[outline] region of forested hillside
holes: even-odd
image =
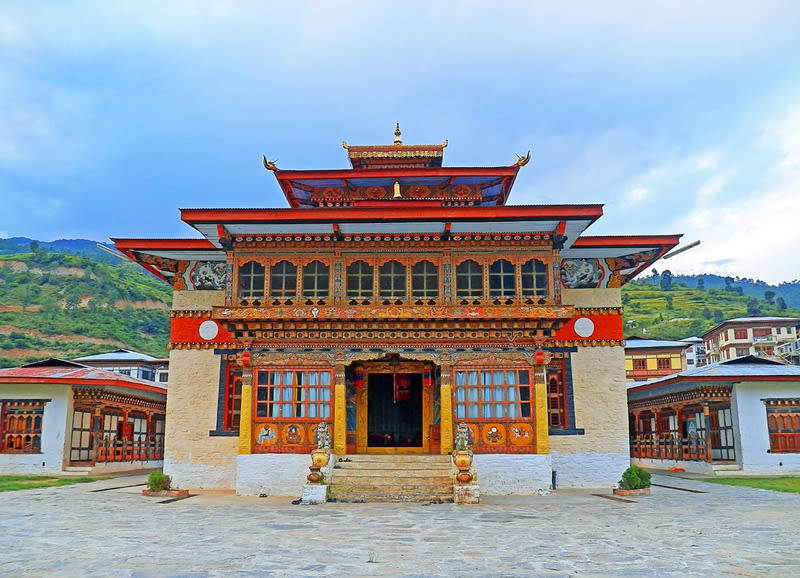
[[[724,320],[751,315],[786,317],[800,317],[800,308],[787,306],[783,298],[777,297],[774,289],[767,285],[761,299],[745,294],[733,284],[721,289],[708,289],[700,282],[702,289],[692,288],[686,283],[674,281],[675,278],[666,277],[664,282],[655,285],[652,279],[637,280],[629,283],[622,288],[622,300],[624,308],[625,336],[637,335],[655,339],[679,339],[699,335]]]
[[[49,357],[69,358],[107,351],[122,347],[161,357],[166,357],[169,335],[169,309],[171,301],[171,287],[129,262],[101,263],[87,258],[61,253],[50,253],[34,242],[32,252],[0,255],[0,366],[12,366]]]

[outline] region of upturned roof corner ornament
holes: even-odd
[[[530,160],[531,155],[530,150],[528,150],[526,155],[524,156],[517,155],[518,160],[514,164],[513,166],[525,166]]]
[[[265,155],[262,155],[263,160],[263,164],[265,168],[266,169],[274,172],[278,170],[278,167],[276,166],[277,158],[276,161],[269,161],[266,157]]]

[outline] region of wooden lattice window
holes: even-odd
[[[290,420],[301,419],[327,419],[331,417],[332,395],[332,387],[331,370],[281,369],[257,370],[256,375],[256,385],[255,414],[256,418],[266,418]]]
[[[273,299],[279,299],[284,300],[296,297],[297,291],[297,266],[287,261],[280,261],[271,267],[270,272],[270,297]]]
[[[529,370],[485,369],[473,369],[455,372],[454,405],[456,419],[530,419],[533,413],[533,398],[531,388],[531,374]]]
[[[366,301],[370,300],[374,297],[373,274],[373,267],[364,261],[359,260],[352,263],[347,266],[347,298],[351,300]]]
[[[566,393],[561,375],[557,373],[547,373],[548,422],[549,427],[555,429],[567,429]]]
[[[633,361],[633,369],[636,371],[647,371],[647,360],[643,358],[634,358]]]
[[[512,263],[503,259],[493,262],[489,267],[489,293],[490,297],[499,298],[497,297],[513,298],[516,293],[516,288],[515,269]]]
[[[329,279],[330,281],[329,267],[320,261],[313,261],[303,267],[303,285],[302,292],[304,298],[315,301],[325,300],[329,295]]]
[[[223,428],[229,431],[238,431],[240,426],[241,399],[242,383],[242,370],[235,366],[228,374],[228,378],[226,382],[225,397],[225,416]]]
[[[548,281],[547,266],[542,262],[533,258],[521,266],[521,292],[522,296],[527,297],[533,296],[538,297],[546,297],[548,294]]]
[[[412,266],[412,297],[418,299],[435,300],[438,296],[438,287],[439,283],[438,268],[432,263],[428,261],[422,261]]]
[[[671,368],[671,359],[669,358],[657,358],[657,366],[658,370],[670,370]]]
[[[75,409],[73,413],[70,454],[70,461],[74,462],[79,461],[91,461],[91,456],[93,443],[92,422],[92,412],[88,410]]]
[[[392,260],[379,267],[379,294],[381,299],[388,300],[404,300],[406,293],[406,267],[399,262]]]
[[[770,452],[775,453],[800,453],[800,399],[784,399],[780,400],[766,400],[767,423],[770,442]]]
[[[466,260],[457,265],[456,270],[456,295],[459,300],[475,300],[483,298],[483,268],[476,262],[472,260]]]
[[[254,261],[251,261],[246,263],[239,268],[238,283],[240,298],[249,299],[261,298],[264,296],[265,280],[265,270],[264,266]]]
[[[0,434],[2,438],[2,445],[0,451],[7,453],[41,453],[41,447],[42,425],[45,405],[48,400],[10,400],[2,402],[0,412]]]

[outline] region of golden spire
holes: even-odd
[[[397,123],[396,124],[396,129],[394,133],[395,135],[394,142],[393,144],[397,146],[402,146],[401,133],[399,126],[399,122]]]

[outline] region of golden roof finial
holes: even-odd
[[[398,146],[402,145],[401,134],[401,132],[399,127],[399,123],[400,122],[396,123],[396,129],[394,133],[395,135],[394,141],[394,145],[398,145]]]

